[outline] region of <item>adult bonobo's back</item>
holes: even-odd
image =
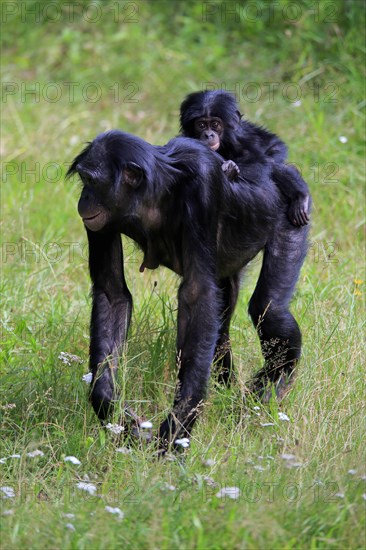
[[[93,303],[91,323],[90,368],[93,374],[91,397],[93,407],[101,420],[106,420],[115,399],[114,373],[131,318],[132,298],[125,281],[120,233],[128,235],[138,243],[145,254],[140,270],[165,265],[183,277],[178,294],[178,317],[177,354],[179,366],[178,383],[172,412],[160,427],[158,434],[162,448],[179,436],[189,434],[205,395],[211,364],[216,353],[220,358],[222,368],[221,379],[228,381],[231,370],[231,355],[229,343],[229,324],[237,299],[241,269],[264,248],[264,262],[258,284],[250,303],[250,311],[260,336],[267,365],[253,383],[253,389],[263,396],[269,382],[274,381],[280,395],[300,355],[301,337],[296,322],[288,310],[288,305],[305,252],[306,230],[294,228],[286,219],[285,206],[269,176],[271,168],[264,162],[255,169],[261,171],[263,186],[258,186],[249,179],[245,185],[228,181],[221,170],[221,158],[204,145],[194,140],[183,138],[174,139],[162,147],[155,147],[136,137],[119,131],[101,134],[75,158],[67,175],[78,173],[83,183],[78,207],[88,235],[90,273],[93,285]]]

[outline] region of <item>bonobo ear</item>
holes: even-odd
[[[236,110],[236,115],[238,119],[238,122],[240,122],[242,118],[243,115],[241,114],[239,110]]]
[[[123,182],[129,185],[134,188],[138,188],[142,182],[144,178],[144,171],[137,163],[132,162],[127,163],[122,172]]]

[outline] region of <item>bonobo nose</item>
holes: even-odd
[[[214,133],[210,131],[204,133],[205,137],[205,138],[209,139],[212,139],[214,137]]]

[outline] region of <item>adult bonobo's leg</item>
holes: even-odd
[[[233,367],[232,354],[229,333],[230,322],[235,308],[238,297],[240,285],[240,274],[238,274],[220,281],[219,286],[221,290],[222,300],[220,310],[221,308],[221,323],[219,331],[219,337],[217,342],[215,355],[216,363],[216,369],[218,373],[218,381],[229,386],[233,378]]]
[[[125,340],[130,321],[132,308],[132,299],[124,278],[123,257],[120,233],[110,233],[94,232],[87,230],[89,245],[89,265],[92,282],[92,294],[93,300],[90,333],[90,369],[93,374],[91,394],[91,402],[96,413],[102,421],[106,418],[116,397],[114,383],[115,370],[118,365],[118,357]]]
[[[173,410],[160,427],[159,432],[160,445],[164,448],[171,441],[183,436],[188,437],[199,412],[200,407],[205,397],[209,375],[219,328],[219,290],[213,278],[207,278],[207,276],[200,279],[191,278],[184,280],[179,290],[178,299],[178,324],[177,347],[177,359],[179,370]]]
[[[264,401],[268,401],[271,396],[270,382],[274,384],[277,397],[281,399],[287,391],[293,379],[294,370],[301,354],[301,333],[297,323],[289,310],[289,304],[307,249],[306,239],[308,231],[306,227],[296,229],[288,224],[283,223],[283,227],[277,229],[265,248],[262,268],[257,285],[249,305],[249,312],[258,332],[265,361],[264,367],[256,374],[249,387],[254,392]]]

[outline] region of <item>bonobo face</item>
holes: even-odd
[[[91,185],[85,185],[85,181],[78,204],[78,212],[82,219],[85,226],[92,231],[98,231],[106,226],[111,217],[110,212],[103,206],[101,201]]]
[[[223,123],[221,119],[216,117],[200,117],[194,121],[194,131],[195,137],[203,142],[210,147],[214,151],[218,150],[220,146],[220,141],[223,134]]]
[[[81,163],[75,168],[81,178],[83,183],[83,187],[78,204],[78,211],[86,227],[92,231],[98,231],[114,221],[117,214],[120,218],[134,212],[134,202],[133,197],[137,189],[141,184],[143,180],[143,171],[136,163],[128,162],[119,175],[114,172],[106,166],[99,164],[92,168],[89,163],[86,169]]]

